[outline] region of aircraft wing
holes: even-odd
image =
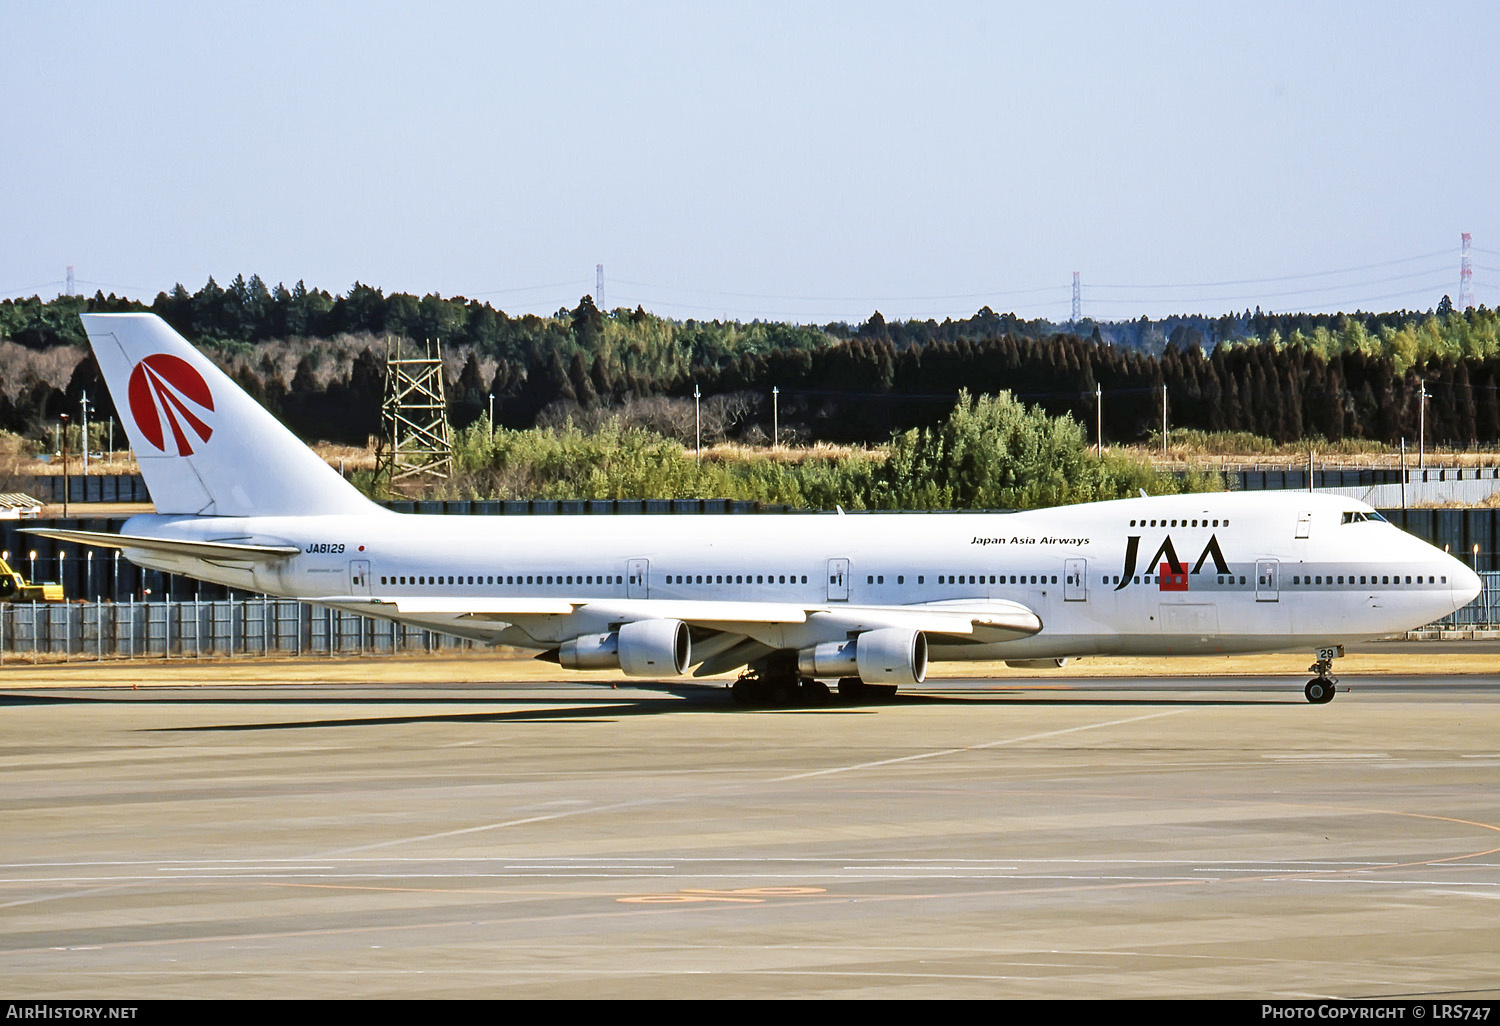
[[[823,624],[833,633],[899,627],[934,634],[967,636],[984,635],[986,640],[1032,635],[1043,629],[1039,616],[1024,604],[1003,600],[903,606],[854,606],[838,603],[811,605],[780,602],[727,601],[680,599],[619,599],[419,596],[385,599],[343,595],[311,598],[306,601],[358,611],[361,605],[377,615],[451,619],[462,622],[487,621],[502,624],[537,616],[565,616],[583,610],[609,620],[624,622],[653,619],[674,619],[708,631],[745,632],[736,628],[770,624]]]

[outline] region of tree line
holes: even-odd
[[[1251,433],[1278,441],[1368,439],[1390,444],[1416,436],[1424,405],[1428,440],[1455,445],[1500,444],[1500,315],[1488,309],[1343,315],[1261,314],[1065,326],[982,309],[969,319],[888,322],[877,312],[859,326],[669,320],[638,309],[599,310],[589,296],[552,316],[512,316],[477,300],[391,293],[359,283],[339,296],[298,283],[290,288],[240,276],[225,289],[211,280],[195,293],[180,285],[148,304],[104,295],[0,301],[0,428],[40,436],[87,391],[100,421],[113,414],[83,337],[78,312],[151,309],[209,352],[244,387],[306,437],[360,444],[378,433],[386,346],[391,339],[442,339],[450,362],[447,389],[453,423],[463,429],[493,411],[498,425],[518,429],[544,424],[600,422],[616,415],[683,439],[695,389],[711,400],[717,434],[763,442],[771,426],[773,389],[783,439],[867,443],[943,422],[963,388],[977,395],[1008,391],[1054,416],[1068,415],[1094,433],[1097,389],[1103,392],[1103,436],[1110,442],[1139,441],[1160,430],[1164,406],[1171,427]]]

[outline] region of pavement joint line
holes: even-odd
[[[737,783],[697,792],[687,792],[659,798],[641,799],[562,811],[404,838],[398,838],[323,852],[310,858],[324,858],[403,845],[463,836],[583,815],[618,811],[677,802],[714,793],[733,793],[749,787],[762,786],[916,760],[983,750],[1082,731],[1116,726],[1179,714],[1188,710],[1175,709],[1026,735],[957,748],[946,749],[891,759],[777,777],[751,784]]]
[[[1187,710],[1178,709],[1096,723],[1086,724],[956,748],[947,749],[812,771],[772,779],[767,783],[779,783],[914,761],[968,752],[985,750],[1083,731],[1121,725],[1178,714]]]

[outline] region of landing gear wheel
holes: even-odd
[[[821,681],[810,678],[804,678],[801,682],[801,688],[803,704],[811,706],[824,705],[831,699],[831,692],[827,685]]]
[[[1343,646],[1331,646],[1317,649],[1314,664],[1308,669],[1318,675],[1307,683],[1304,692],[1308,701],[1314,704],[1325,704],[1333,699],[1335,692],[1336,678],[1332,676],[1332,668],[1334,659],[1344,654]]]
[[[1332,681],[1322,678],[1316,678],[1308,682],[1304,690],[1307,700],[1314,704],[1326,704],[1333,699],[1335,692],[1335,687]]]
[[[760,691],[758,678],[742,676],[731,685],[731,695],[737,704],[748,706],[759,704]]]
[[[816,680],[782,673],[762,674],[755,671],[748,671],[740,676],[731,687],[731,695],[739,705],[780,707],[818,705],[825,703],[830,695],[827,686]]]

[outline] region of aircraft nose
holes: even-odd
[[[1480,576],[1473,570],[1456,559],[1452,587],[1452,593],[1455,609],[1465,606],[1477,598],[1483,587],[1483,582]]]

